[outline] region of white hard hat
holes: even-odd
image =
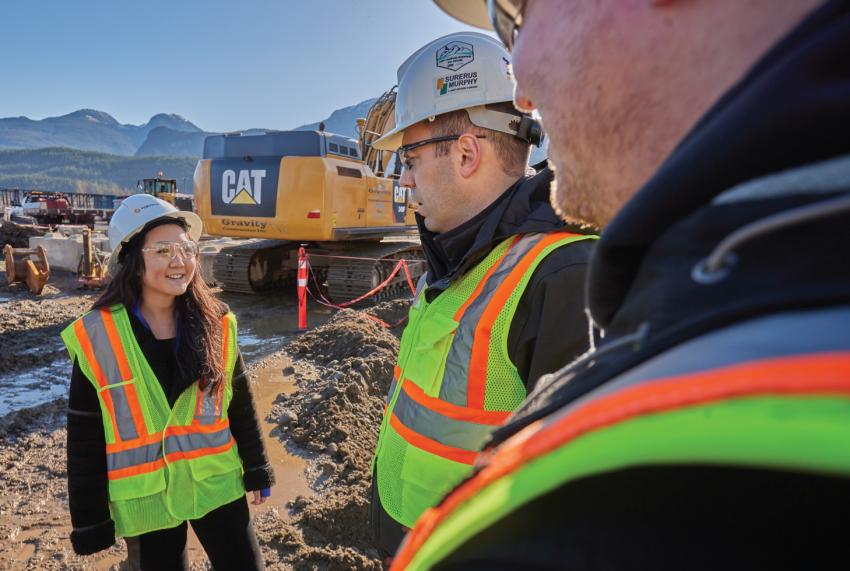
[[[192,240],[197,242],[201,236],[203,223],[200,218],[192,212],[181,211],[169,203],[151,195],[143,194],[134,194],[123,200],[115,211],[109,223],[108,235],[112,251],[108,264],[108,274],[113,277],[118,273],[120,252],[125,245],[149,223],[160,218],[172,218],[184,220],[188,227],[188,232]]]
[[[448,35],[433,41],[416,51],[398,69],[398,91],[396,99],[396,127],[372,144],[378,150],[395,150],[400,147],[404,130],[417,123],[456,110],[467,109],[472,123],[478,126],[517,135],[519,124],[517,115],[486,109],[485,105],[512,101],[514,89],[510,55],[498,40],[477,32],[461,32]]]

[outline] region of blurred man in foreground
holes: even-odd
[[[519,109],[539,109],[550,138],[550,155],[557,169],[553,200],[566,218],[605,226],[591,263],[588,285],[590,315],[605,337],[594,354],[542,379],[508,424],[494,434],[476,473],[420,519],[396,558],[396,568],[487,569],[618,569],[817,568],[842,558],[843,532],[832,524],[850,505],[850,229],[850,2],[805,0],[665,0],[529,1],[489,0],[489,20],[513,53]],[[444,9],[474,24],[485,24],[484,3],[437,0]]]

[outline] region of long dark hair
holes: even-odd
[[[227,310],[226,306],[217,299],[203,279],[198,265],[185,293],[176,298],[176,318],[178,323],[177,362],[180,375],[184,379],[199,380],[203,389],[210,385],[214,390],[224,377],[221,318]],[[119,254],[120,265],[117,274],[110,281],[106,289],[93,305],[93,310],[122,303],[129,312],[142,300],[142,277],[145,270],[144,257],[141,250],[148,232],[161,225],[174,224],[187,231],[187,224],[180,218],[160,218],[149,223],[123,247]]]

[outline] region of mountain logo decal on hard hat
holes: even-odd
[[[474,61],[474,52],[473,45],[465,42],[457,41],[453,41],[436,50],[436,67],[446,69],[451,71],[455,71]]]
[[[266,176],[266,170],[263,169],[239,170],[238,175],[236,171],[231,169],[223,170],[222,177],[222,201],[226,204],[253,205],[258,205],[262,204],[262,194],[263,180]]]

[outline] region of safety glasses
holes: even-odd
[[[448,135],[422,140],[399,147],[397,154],[402,163],[406,162],[408,158],[407,154],[411,151],[427,145],[441,142],[458,140],[463,135]],[[478,138],[485,139],[486,135],[474,135]]]
[[[198,245],[193,241],[167,242],[156,242],[153,246],[140,249],[143,252],[150,253],[158,259],[170,261],[178,254],[183,260],[194,259],[197,255],[199,251]]]
[[[525,4],[525,0],[487,0],[488,11],[491,22],[498,37],[510,52],[522,24],[522,12]]]

